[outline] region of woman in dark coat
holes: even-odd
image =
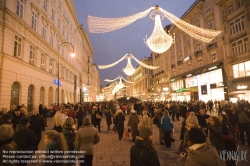
[[[139,120],[138,115],[137,115],[135,110],[132,110],[130,115],[129,118],[127,125],[129,127],[130,127],[132,135],[133,142],[134,142],[136,137],[138,133],[138,126]]]
[[[140,137],[135,141],[135,145],[132,146],[130,150],[130,166],[137,166],[141,165],[146,166],[160,166],[160,163],[157,154],[156,150],[153,144],[152,135],[153,134],[150,128],[142,126],[139,131],[139,135]]]
[[[117,131],[119,136],[119,139],[120,141],[123,136],[124,130],[124,126],[125,116],[123,114],[122,110],[118,110],[118,114],[115,116],[116,128]]]
[[[76,113],[76,117],[78,121],[78,128],[77,126],[78,130],[82,125],[83,118],[86,117],[86,112],[84,111],[82,106],[78,106],[78,109]]]
[[[62,132],[64,135],[68,145],[68,147],[70,151],[73,150],[74,150],[74,145],[75,135],[75,131],[76,129],[74,123],[74,119],[70,117],[66,119],[64,124],[62,128]]]
[[[220,154],[220,152],[218,151],[220,151],[225,149],[224,142],[222,138],[222,125],[217,117],[213,116],[211,116],[207,121],[208,125],[207,126],[209,134],[208,132],[208,138],[209,138],[212,145],[213,146],[217,149],[218,153]]]
[[[108,108],[105,113],[106,121],[108,128],[108,130],[110,130],[110,126],[112,123],[111,117],[112,119],[111,109]]]

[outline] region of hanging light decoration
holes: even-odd
[[[128,57],[128,61],[126,66],[124,70],[123,68],[123,70],[126,75],[130,76],[134,74],[135,70],[131,63],[131,59],[132,58]]]
[[[103,81],[109,82],[113,82],[117,80],[118,79],[120,79],[121,81],[121,79],[129,83],[135,83],[133,82],[127,81],[126,79],[121,76],[118,76],[118,77],[112,80],[108,79],[106,79]]]

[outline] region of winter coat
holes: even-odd
[[[160,166],[160,163],[157,154],[157,152],[155,151],[150,150],[145,147],[143,143],[143,140],[138,139],[135,141],[135,145],[132,146],[130,150],[130,166]]]
[[[224,140],[225,150],[232,151],[236,151],[237,149],[236,144],[234,139],[232,140]],[[226,123],[227,122],[222,122],[222,133],[223,135],[227,135],[229,134],[229,130],[233,135],[233,130],[231,125]]]
[[[222,127],[219,125],[215,126],[211,126],[209,123],[207,126],[209,131],[208,135],[208,139],[209,138],[212,145],[213,146],[217,149],[218,152],[222,150],[225,150],[224,142],[222,138]]]
[[[215,148],[215,147],[212,146],[205,143],[203,144],[195,144],[188,148],[190,149],[186,158],[185,160],[185,157],[179,158],[179,161],[178,166],[225,166],[225,162],[221,160],[221,159]]]
[[[122,135],[124,132],[124,126],[125,116],[120,112],[119,114],[118,112],[118,116],[117,114],[115,118],[116,126],[115,124],[116,128],[116,129],[119,135]]]
[[[78,131],[75,137],[75,142],[74,146],[76,151],[83,151],[87,152],[82,154],[83,155],[92,155],[94,152],[94,145],[98,143],[100,140],[100,138],[97,129],[92,125],[84,125],[86,126],[82,126]]]
[[[198,122],[201,128],[207,128],[207,126],[206,119],[210,117],[211,116],[207,115],[201,116],[199,113],[197,116]]]
[[[73,126],[63,125],[62,129],[62,133],[63,133],[67,142],[69,150],[74,150],[74,146],[75,136],[74,131],[72,127]]]
[[[161,123],[161,128],[163,132],[168,131],[172,131],[173,129],[173,124],[171,122],[170,117],[166,116],[164,116],[163,118],[162,116]]]
[[[129,127],[130,127],[132,135],[132,138],[135,138],[137,135],[138,131],[138,127],[139,119],[137,114],[135,113],[131,113],[129,117],[129,119],[127,125]]]
[[[187,108],[185,105],[181,105],[180,108],[180,115],[184,118],[186,118]]]
[[[13,116],[13,117],[11,121],[13,125],[13,129],[15,130],[17,126],[18,125],[20,120],[23,116],[22,115],[16,116],[15,113],[11,115]]]
[[[148,127],[152,130],[153,121],[152,120],[149,116],[148,118],[148,115],[144,115],[142,119],[140,121],[138,127],[140,131],[141,126],[142,127]]]
[[[70,117],[74,119],[75,121],[76,115],[76,114],[74,110],[70,110],[68,113],[68,117]]]
[[[112,116],[111,111],[110,110],[106,110],[105,114],[107,125],[113,124],[112,123],[112,118],[111,120]]]
[[[54,125],[57,126],[61,126],[62,127],[63,126],[62,113],[59,111],[57,111],[53,118]]]
[[[30,123],[31,123],[30,129],[36,133],[37,131],[37,133],[43,131],[45,131],[45,124],[43,119],[42,116],[38,115],[34,116],[36,115],[32,115],[29,119],[30,119]]]
[[[6,153],[3,153],[3,150],[8,151],[14,151],[18,150],[17,147],[16,143],[12,140],[12,138],[4,140],[0,140],[0,160],[1,166],[16,166],[16,164],[6,163],[5,165],[3,162],[3,155]]]
[[[28,129],[27,125],[19,124],[18,124],[16,129],[15,132],[13,139],[16,143],[18,148],[18,150],[33,150],[37,145],[37,141],[38,141],[36,136],[34,132],[32,130]]]
[[[233,112],[231,109],[229,112],[228,110],[228,116],[230,124],[234,125],[239,123],[239,113],[241,112],[237,111]]]

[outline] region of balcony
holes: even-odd
[[[204,53],[202,52],[204,51],[200,50],[196,52],[195,51],[195,56],[196,58],[202,55]]]
[[[172,64],[171,67],[171,69],[175,68],[175,64]]]
[[[207,47],[207,51],[213,50],[213,49],[217,48],[217,43],[212,43],[214,44],[209,44]]]
[[[178,61],[177,65],[178,63],[178,66],[184,63],[183,62],[181,59],[180,61]]]

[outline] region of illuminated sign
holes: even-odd
[[[225,85],[222,83],[216,83],[216,87],[223,87]]]
[[[168,91],[168,88],[163,88],[163,91]]]
[[[185,91],[189,91],[191,89],[187,88],[184,88],[176,90],[177,94],[178,93]]]
[[[89,94],[84,94],[84,96],[89,96]]]
[[[171,79],[170,82],[174,82],[175,80],[176,79]]]
[[[212,70],[217,69],[217,66],[213,66],[213,67],[208,68],[208,70]]]
[[[188,77],[192,76],[192,74],[188,74],[188,75],[185,76]]]
[[[186,62],[190,60],[190,59],[189,55],[188,57],[184,58],[184,62]]]
[[[58,79],[54,79],[53,83],[56,85],[58,85]],[[59,82],[59,86],[62,86],[62,82],[60,80]]]
[[[237,89],[245,89],[249,86],[243,85],[241,86],[237,86]]]

